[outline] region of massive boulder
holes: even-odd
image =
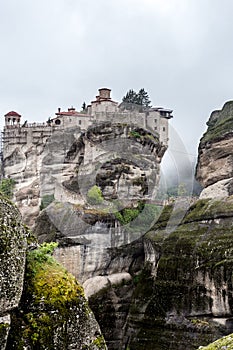
[[[69,273],[60,265],[56,261],[51,255],[54,248],[54,244],[50,243],[28,252],[25,283],[25,287],[18,307],[12,314],[12,322],[6,349],[9,350],[15,349],[19,350],[27,349],[66,350],[86,349],[93,350],[106,349],[105,342],[98,325],[91,310],[89,308],[81,286],[74,277]]]
[[[201,195],[202,198],[208,198],[224,197],[233,194],[233,154],[232,150],[233,128],[233,101],[228,101],[221,110],[214,111],[211,115],[208,122],[207,121],[208,129],[200,141],[199,148],[197,169],[196,170],[196,179],[200,182],[204,189]]]
[[[11,317],[10,315],[13,309],[17,307],[19,303],[23,289],[25,265],[28,232],[24,225],[21,222],[21,217],[16,207],[0,194],[0,259],[1,263],[0,268],[0,348],[1,350],[5,349],[7,337],[10,327],[11,321]]]
[[[77,280],[52,258],[53,244],[36,248],[36,240],[21,221],[21,216],[17,208],[7,199],[0,194],[0,259],[1,263],[0,270],[0,350],[25,349],[74,349],[74,350],[83,348],[93,350],[106,349],[106,345],[98,325],[93,314],[89,308],[82,289]]]

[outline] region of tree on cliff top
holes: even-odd
[[[146,92],[144,88],[141,88],[137,94],[133,89],[130,89],[122,99],[123,102],[128,103],[136,104],[144,107],[149,108],[151,107],[151,101],[150,101],[148,93]]]

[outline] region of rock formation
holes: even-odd
[[[93,314],[89,308],[81,287],[77,280],[51,257],[54,244],[48,244],[36,249],[35,239],[21,222],[21,218],[18,209],[0,194],[0,258],[1,262],[0,271],[0,350],[25,349],[79,349],[83,348],[93,350],[106,349],[105,342]]]
[[[161,213],[155,201],[148,201],[156,196],[156,189],[159,177],[159,164],[166,149],[155,134],[132,124],[106,122],[90,126],[85,132],[68,131],[72,137],[55,132],[46,142],[39,163],[39,184],[42,210],[34,227],[34,231],[40,242],[57,241],[59,245],[54,254],[70,271],[83,282],[90,305],[99,324],[109,349],[193,350],[233,331],[233,297],[232,269],[233,265],[232,234],[233,230],[233,207],[232,184],[233,174],[230,142],[232,137],[233,103],[228,101],[221,110],[211,114],[207,130],[200,143],[197,176],[204,188],[202,198],[187,208],[182,203],[166,206]],[[32,250],[29,254],[28,264],[29,277],[18,308],[12,315],[12,322],[17,333],[24,341],[21,346],[40,346],[40,339],[44,338],[51,348],[71,348],[80,347],[80,338],[74,334],[74,326],[78,328],[86,346],[94,349],[99,346],[105,347],[100,331],[87,306],[81,288],[67,271],[46,259],[44,268],[37,269],[38,253]],[[37,195],[28,186],[25,194],[18,192],[22,207],[25,200],[34,202]],[[56,286],[47,282],[53,268],[58,279]],[[21,163],[23,156],[16,152],[8,162]],[[14,332],[10,332],[9,341],[10,347],[19,342]],[[89,317],[85,326],[77,318],[77,314]],[[46,334],[47,322],[51,323],[52,339]],[[66,305],[70,311],[68,315],[64,309],[64,293],[68,296]],[[94,331],[88,339],[87,335],[94,321]],[[69,284],[64,289],[61,279]],[[30,257],[34,256],[34,265],[30,263]],[[67,346],[67,334],[71,342]],[[65,328],[61,327],[65,317]],[[59,330],[60,338],[56,338]]]
[[[197,179],[202,185],[204,189],[201,195],[202,198],[208,198],[224,197],[233,194],[233,181],[232,152],[233,124],[233,102],[229,101],[223,106],[222,110],[214,111],[211,115],[208,122],[207,121],[208,129],[200,141],[198,161],[196,175]]]
[[[21,222],[18,210],[6,199],[0,194],[0,259],[1,263],[0,270],[0,349],[4,350],[6,345],[7,338],[11,323],[11,311],[18,306],[22,294],[26,255],[27,243],[27,231]]]
[[[128,273],[132,276],[114,285],[110,281],[103,284],[99,283],[100,290],[89,297],[90,304],[100,325],[108,345],[108,349],[123,349],[127,347],[134,349],[168,349],[193,350],[214,340],[232,331],[233,327],[232,320],[233,309],[232,296],[233,291],[232,278],[233,257],[232,248],[233,196],[221,201],[207,200],[198,200],[187,212],[179,226],[173,226],[173,220],[180,213],[171,206],[165,207],[159,219],[152,229],[140,240],[129,245],[109,252],[111,262],[109,268],[121,265],[121,270]]]
[[[134,109],[131,111],[111,99],[111,90],[103,87],[94,101],[81,113],[77,112],[73,107],[63,112],[59,108],[54,118],[50,118],[44,123],[21,123],[21,115],[13,111],[5,114],[5,124],[3,132],[2,167],[4,177],[15,180],[15,200],[23,216],[25,223],[32,227],[44,202],[51,202],[54,198],[62,202],[67,202],[83,204],[90,184],[99,183],[105,197],[112,199],[121,196],[129,200],[140,193],[141,197],[148,193],[148,186],[156,185],[157,181],[152,177],[157,177],[159,173],[159,164],[168,144],[168,122],[172,117],[172,110],[159,107]],[[105,181],[105,170],[111,166],[112,177]],[[121,168],[126,160],[126,168],[128,176],[123,177]],[[144,159],[138,157],[139,148],[143,149]],[[101,170],[97,180],[97,170]],[[115,161],[109,165],[108,160]],[[141,172],[142,166],[146,171]],[[152,164],[149,158],[153,158]],[[135,186],[131,186],[133,180]],[[140,166],[136,169],[136,164]]]
[[[66,168],[65,172],[59,174],[60,168],[54,168],[54,160],[57,155],[52,156],[52,148],[58,153],[59,145],[53,146],[55,135],[51,137],[48,144],[50,164],[46,157],[42,162],[41,171],[45,174],[41,186],[46,195],[53,195],[53,199],[57,199],[44,209],[36,222],[34,231],[40,242],[53,240],[59,242],[59,248],[55,251],[56,258],[68,268],[79,280],[84,281],[88,278],[103,273],[102,267],[108,257],[107,248],[126,244],[138,238],[152,226],[155,212],[160,210],[155,206],[150,205],[151,198],[155,198],[159,179],[159,165],[166,149],[155,135],[133,125],[106,123],[88,128],[87,132],[74,141],[67,151],[64,161]],[[92,198],[89,193],[96,187],[99,192]],[[57,174],[50,178],[53,168],[57,170]],[[49,182],[52,190],[49,193]]]
[[[219,339],[212,343],[206,346],[202,346],[198,349],[207,350],[216,350],[220,349],[225,350],[231,350],[233,346],[233,334],[231,334]]]

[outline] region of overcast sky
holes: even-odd
[[[64,109],[72,105],[80,109],[83,101],[90,102],[95,96],[99,87],[108,87],[112,89],[112,97],[119,102],[128,89],[132,88],[136,90],[143,87],[147,90],[154,105],[173,109],[174,118],[171,123],[190,153],[195,154],[200,137],[206,128],[205,124],[212,110],[221,108],[224,102],[233,98],[233,0],[50,0],[32,1],[28,0],[0,0],[0,40],[1,44],[0,73],[0,110],[2,117],[1,126],[4,114],[11,110],[18,111],[27,121],[45,121],[56,112],[57,107]]]

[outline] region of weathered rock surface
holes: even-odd
[[[69,350],[73,349],[106,350],[105,342],[95,318],[92,312],[89,308],[82,289],[77,280],[52,258],[50,254],[51,246],[47,245],[39,248],[28,253],[26,273],[25,286],[21,301],[18,308],[12,314],[12,320],[6,350],[18,349],[32,349],[61,350],[65,349]]]
[[[208,122],[207,121],[208,128],[201,140],[199,146],[199,153],[196,174],[197,179],[205,189],[203,193],[203,198],[212,197],[210,198],[219,197],[224,197],[232,194],[233,160],[232,146],[233,132],[233,101],[229,101],[223,106],[222,110],[214,111],[211,115]],[[223,180],[228,180],[224,184]]]
[[[5,349],[7,336],[9,331],[11,320],[10,314],[12,310],[18,306],[22,294],[24,277],[27,242],[27,235],[29,234],[21,222],[21,217],[17,209],[5,198],[0,193],[0,274],[0,348],[1,350]]]
[[[26,142],[21,145],[9,144],[4,150],[3,168],[5,177],[10,177],[16,181],[15,194],[15,201],[23,216],[24,222],[32,227],[44,201],[50,199],[50,203],[54,199],[63,202],[67,202],[75,204],[84,204],[88,202],[87,193],[92,186],[97,185],[101,188],[105,200],[119,200],[130,204],[132,200],[136,201],[140,199],[150,198],[155,195],[159,179],[159,165],[167,147],[159,139],[159,135],[132,124],[102,122],[88,128],[86,132],[81,132],[79,127],[51,131],[46,134],[44,130],[40,131],[44,137],[34,137],[30,143],[29,133]],[[34,132],[28,128],[27,133]]]
[[[35,249],[35,239],[31,235],[28,230],[21,222],[21,216],[14,205],[0,194],[0,321],[0,350],[41,349],[51,350],[58,349],[88,349],[93,350],[106,349],[106,345],[98,325],[93,314],[89,308],[82,289],[75,277],[70,274],[49,255],[50,247],[44,246],[39,249]],[[27,252],[29,240],[34,243]],[[27,259],[26,269],[25,263]]]
[[[221,201],[207,200],[199,200],[188,210],[181,223],[176,227],[167,227],[168,219],[179,214],[173,211],[172,206],[166,207],[154,227],[137,244],[141,246],[141,250],[133,244],[109,252],[112,262],[117,265],[115,260],[132,262],[134,258],[137,263],[126,265],[124,271],[131,274],[132,280],[126,281],[119,286],[108,285],[89,298],[90,304],[100,325],[108,345],[109,349],[125,349],[125,348],[154,350],[158,349],[191,350],[197,349],[201,345],[205,345],[225,334],[232,332],[233,298],[232,272],[233,264],[232,235],[233,229],[233,196]]]
[[[75,164],[66,164],[64,160],[67,152],[74,142],[80,135],[80,128],[74,128],[60,131],[58,130],[53,133],[43,134],[43,137],[34,138],[33,142],[29,142],[18,146],[12,146],[8,149],[4,151],[4,156],[3,165],[5,177],[9,177],[15,180],[16,184],[14,193],[15,195],[15,201],[23,217],[25,223],[32,227],[34,225],[35,219],[39,214],[41,201],[44,196],[49,195],[54,196],[58,192],[60,198],[61,194],[60,187],[62,181],[69,179],[74,174]],[[32,131],[29,128],[28,133]]]
[[[60,170],[57,169],[59,176],[49,179],[51,173],[57,172],[54,167],[56,156],[53,152],[58,153],[59,146],[55,141],[56,135],[50,138],[47,144],[47,156],[43,159],[41,168],[45,174],[41,186],[41,191],[48,196],[53,195],[55,201],[45,208],[36,222],[34,232],[40,242],[53,240],[59,242],[59,247],[55,253],[57,259],[82,282],[89,278],[102,273],[103,266],[106,266],[109,259],[107,248],[120,246],[139,238],[151,225],[149,218],[144,218],[144,223],[140,227],[140,222],[135,220],[139,212],[137,208],[140,201],[150,201],[156,194],[159,177],[159,166],[166,148],[159,140],[157,135],[133,125],[105,122],[88,128],[86,132],[73,139],[72,144],[65,153],[64,162],[67,170],[61,175]],[[88,196],[89,190],[97,185],[102,195],[100,205],[91,202]],[[61,158],[57,164],[61,165]],[[126,227],[131,220],[130,227]],[[70,176],[72,168],[74,173]]]
[[[140,214],[137,208],[127,209],[127,218],[131,219],[135,213],[137,217],[131,221],[128,225],[119,221],[114,213],[108,213],[100,208],[90,209],[68,203],[63,203],[54,201],[41,214],[37,220],[34,231],[40,243],[44,242],[55,241],[59,243],[59,247],[55,250],[55,257],[61,263],[82,282],[97,275],[104,274],[111,274],[124,271],[125,267],[131,265],[131,260],[123,260],[115,262],[110,260],[109,248],[114,248],[128,244],[140,238],[143,232],[150,228],[154,220],[155,209],[159,212],[158,207],[145,207]]]

